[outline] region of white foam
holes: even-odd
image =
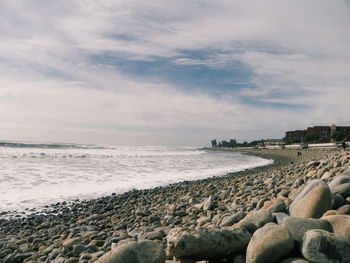
[[[31,148],[16,148],[0,147],[0,211],[21,210],[28,208],[38,208],[51,203],[65,200],[86,199],[93,198],[113,193],[121,193],[133,189],[142,189],[165,185],[182,181],[200,179],[268,164],[273,161],[251,156],[242,155],[238,153],[208,152],[191,148],[147,147],[120,147],[101,149],[53,149]]]

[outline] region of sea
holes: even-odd
[[[188,180],[195,180],[217,176],[265,165],[270,164],[274,161],[258,157],[246,155],[236,152],[203,150],[195,147],[136,146],[92,145],[24,142],[0,142],[0,213],[6,213],[39,210],[48,205],[59,202],[90,199],[113,194],[119,194],[135,189],[147,189]]]

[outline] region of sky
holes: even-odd
[[[89,143],[127,145],[163,145],[206,146],[215,138],[219,140],[235,138],[239,141],[272,138],[282,138],[287,130],[301,129],[316,125],[350,125],[350,0],[344,0],[182,0],[170,1],[154,0],[13,0],[0,2],[0,140]]]

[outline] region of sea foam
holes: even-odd
[[[35,146],[23,146],[3,145],[0,149],[0,211],[21,211],[34,208],[40,209],[45,205],[57,202],[79,199],[90,199],[114,193],[122,193],[134,189],[143,189],[166,185],[186,180],[194,180],[223,175],[227,173],[269,164],[273,161],[253,156],[249,156],[234,152],[205,151],[193,148],[173,147],[160,147],[146,146],[140,147],[86,146],[47,147],[47,144],[35,144]]]

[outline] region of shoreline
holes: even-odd
[[[38,215],[54,217],[58,215],[73,206],[73,207],[85,203],[98,202],[99,200],[111,197],[116,198],[123,198],[124,196],[142,194],[151,191],[165,191],[180,187],[184,185],[188,187],[192,185],[210,183],[236,177],[242,177],[253,174],[267,171],[275,168],[282,167],[291,163],[298,162],[305,160],[305,154],[311,150],[304,150],[304,157],[302,158],[295,157],[297,150],[284,150],[256,149],[232,149],[228,148],[224,149],[203,148],[204,150],[213,151],[226,151],[238,152],[244,155],[256,156],[265,159],[272,159],[273,163],[245,169],[240,171],[230,172],[220,175],[215,175],[207,178],[181,181],[163,186],[157,186],[152,188],[140,189],[134,189],[118,194],[114,193],[95,198],[87,199],[77,199],[74,201],[64,201],[45,205],[42,209],[32,211],[26,215],[23,211],[10,211],[8,217],[0,218],[0,235],[2,232],[2,224],[13,221],[24,221],[28,218],[34,217]],[[316,150],[319,151],[329,151],[329,149],[324,150]],[[7,216],[7,212],[2,214]],[[309,155],[306,159],[309,160]]]
[[[60,253],[54,256],[63,258],[61,262],[70,259],[74,262],[93,262],[112,248],[132,241],[143,240],[153,240],[167,245],[167,235],[173,228],[184,227],[192,229],[203,228],[220,228],[227,217],[235,213],[248,214],[261,208],[265,201],[273,200],[282,194],[293,199],[295,195],[303,184],[294,186],[296,181],[305,176],[309,162],[333,159],[346,153],[338,150],[327,149],[307,150],[299,150],[303,156],[297,157],[297,150],[233,149],[241,153],[275,160],[271,164],[199,180],[190,180],[155,188],[140,190],[134,190],[118,195],[114,194],[94,199],[78,201],[70,203],[65,202],[54,204],[46,211],[38,211],[24,218],[12,219],[0,219],[0,261],[18,251],[22,253],[29,253],[33,261],[24,261],[30,263],[42,262],[48,259],[55,249],[60,249]],[[65,242],[73,239],[89,252],[89,261],[78,260],[82,254],[76,255],[72,252],[73,247],[65,248]],[[7,250],[1,246],[2,242],[13,243],[13,249]],[[86,248],[93,244],[92,251]],[[33,243],[37,237],[41,240]],[[93,235],[89,234],[92,230]]]
[[[283,157],[283,156],[265,153],[261,153],[254,151],[244,151],[232,149],[219,149],[201,148],[209,151],[229,151],[238,152],[245,155],[255,156],[260,157],[264,159],[272,159],[274,163],[263,165],[258,166],[251,168],[247,168],[240,171],[228,172],[224,174],[211,176],[207,178],[180,181],[180,182],[173,183],[162,186],[157,186],[149,188],[141,189],[135,189],[129,190],[125,192],[119,193],[114,193],[93,198],[85,199],[81,199],[79,198],[74,201],[63,200],[59,202],[51,203],[44,205],[39,209],[35,209],[35,210],[27,208],[27,209],[19,211],[14,210],[10,211],[0,211],[0,232],[1,234],[2,223],[7,221],[18,220],[23,220],[28,217],[34,216],[39,214],[46,215],[55,215],[58,213],[50,211],[50,208],[55,211],[57,208],[57,204],[62,204],[66,207],[77,204],[92,201],[96,201],[102,198],[113,196],[117,197],[123,195],[127,195],[130,193],[141,192],[160,188],[165,190],[169,187],[171,188],[178,185],[187,184],[195,184],[201,182],[210,182],[210,181],[233,176],[244,176],[245,173],[249,174],[255,172],[261,171],[262,168],[272,167],[285,164],[289,162],[291,158]]]

